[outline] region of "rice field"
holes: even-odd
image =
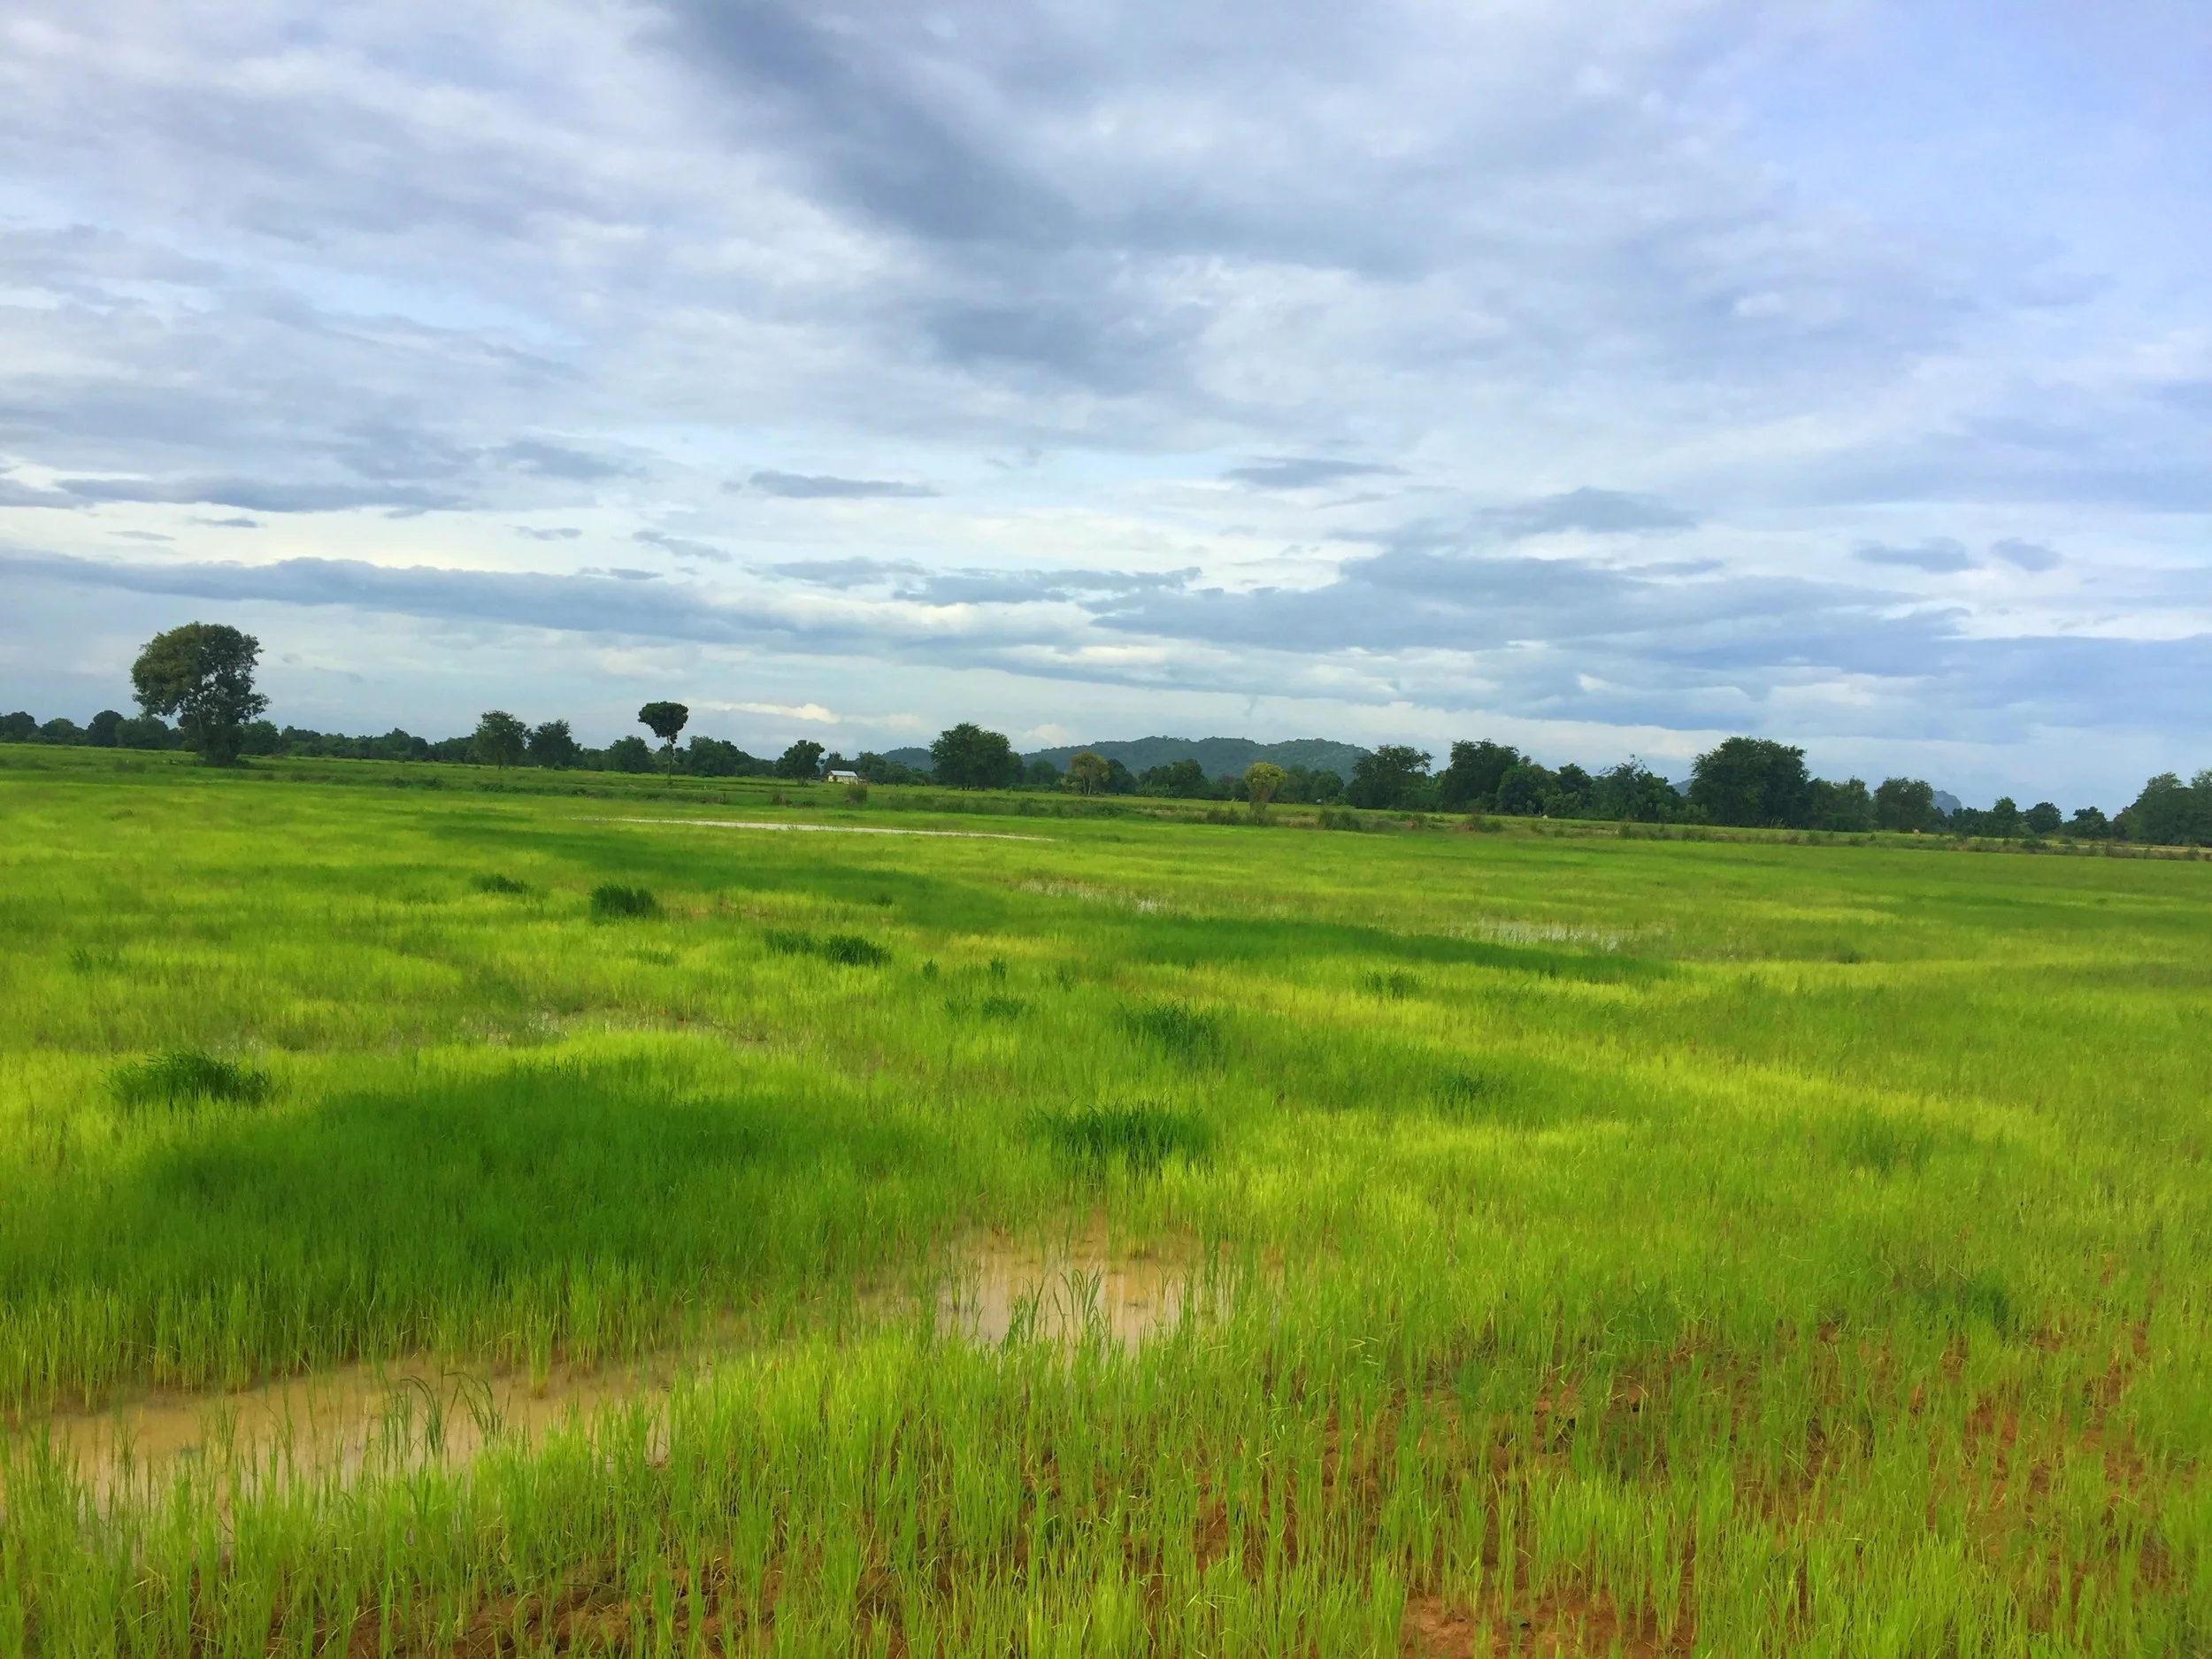
[[[611,796],[393,787],[373,765],[272,764],[227,776],[140,758],[0,751],[0,1654],[2169,1655],[2212,1651],[2212,864],[1914,845],[1429,829],[1348,835],[1280,812],[1271,824],[951,809],[927,792],[842,796],[647,781]],[[381,1402],[342,1457],[242,1423],[319,1387]],[[88,1435],[166,1413],[205,1424],[183,1448]]]

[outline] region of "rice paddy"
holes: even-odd
[[[1839,841],[1661,841],[1613,832],[1332,833],[1281,811],[1271,825],[1071,814],[1009,824],[882,787],[864,804],[641,781],[627,799],[381,786],[374,768],[277,764],[228,776],[91,751],[16,767],[0,759],[0,1654],[2167,1655],[2212,1649],[2212,864]],[[763,823],[946,834],[748,833]]]

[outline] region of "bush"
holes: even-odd
[[[1037,1126],[1064,1156],[1087,1166],[1101,1167],[1118,1160],[1136,1173],[1156,1171],[1171,1156],[1180,1156],[1193,1162],[1210,1155],[1214,1141],[1212,1126],[1204,1118],[1147,1102],[1121,1107],[1094,1107],[1040,1118]]]
[[[119,1104],[135,1109],[152,1105],[185,1106],[204,1102],[230,1102],[256,1105],[268,1098],[273,1086],[266,1073],[194,1050],[179,1050],[118,1067],[110,1080],[111,1092]]]
[[[609,883],[595,887],[591,894],[591,915],[595,921],[648,918],[660,915],[660,905],[650,889]]]

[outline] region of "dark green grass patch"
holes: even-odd
[[[273,1084],[265,1072],[196,1050],[178,1050],[120,1066],[110,1076],[110,1092],[119,1105],[136,1110],[155,1106],[184,1107],[207,1102],[262,1103],[272,1094]]]
[[[1823,1138],[1831,1153],[1852,1167],[1886,1175],[1902,1171],[1916,1173],[1924,1168],[1935,1149],[1939,1136],[1929,1124],[1865,1108],[1826,1127]]]
[[[792,956],[810,955],[841,966],[879,967],[887,964],[892,960],[888,949],[863,936],[850,933],[837,933],[818,937],[801,930],[771,929],[764,933],[764,942],[772,954]]]
[[[1094,1170],[1118,1162],[1134,1172],[1153,1172],[1172,1156],[1195,1161],[1210,1156],[1214,1144],[1214,1127],[1205,1118],[1149,1102],[1121,1106],[1096,1106],[1040,1117],[1036,1121],[1038,1130],[1066,1160]]]
[[[471,884],[476,891],[488,894],[509,895],[527,895],[533,891],[527,884],[503,873],[486,872],[474,875]]]
[[[1122,1018],[1131,1034],[1146,1041],[1190,1064],[1202,1064],[1217,1057],[1224,1045],[1224,1027],[1219,1017],[1179,1002],[1166,1001],[1137,1005],[1124,1010]]]
[[[1362,989],[1371,995],[1388,1000],[1404,999],[1417,995],[1421,989],[1420,981],[1414,976],[1401,970],[1386,972],[1374,972],[1363,975],[1360,982]]]
[[[594,919],[599,921],[651,918],[662,914],[658,900],[648,887],[603,882],[591,892],[591,913]]]

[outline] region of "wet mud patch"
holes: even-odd
[[[979,1344],[995,1346],[1031,1341],[1072,1345],[1094,1339],[1127,1350],[1174,1330],[1187,1319],[1212,1319],[1226,1314],[1232,1300],[1231,1273],[1220,1255],[1210,1256],[1187,1240],[1130,1245],[1112,1240],[1102,1217],[1055,1241],[993,1233],[964,1246],[941,1286],[935,1311],[937,1330]]]

